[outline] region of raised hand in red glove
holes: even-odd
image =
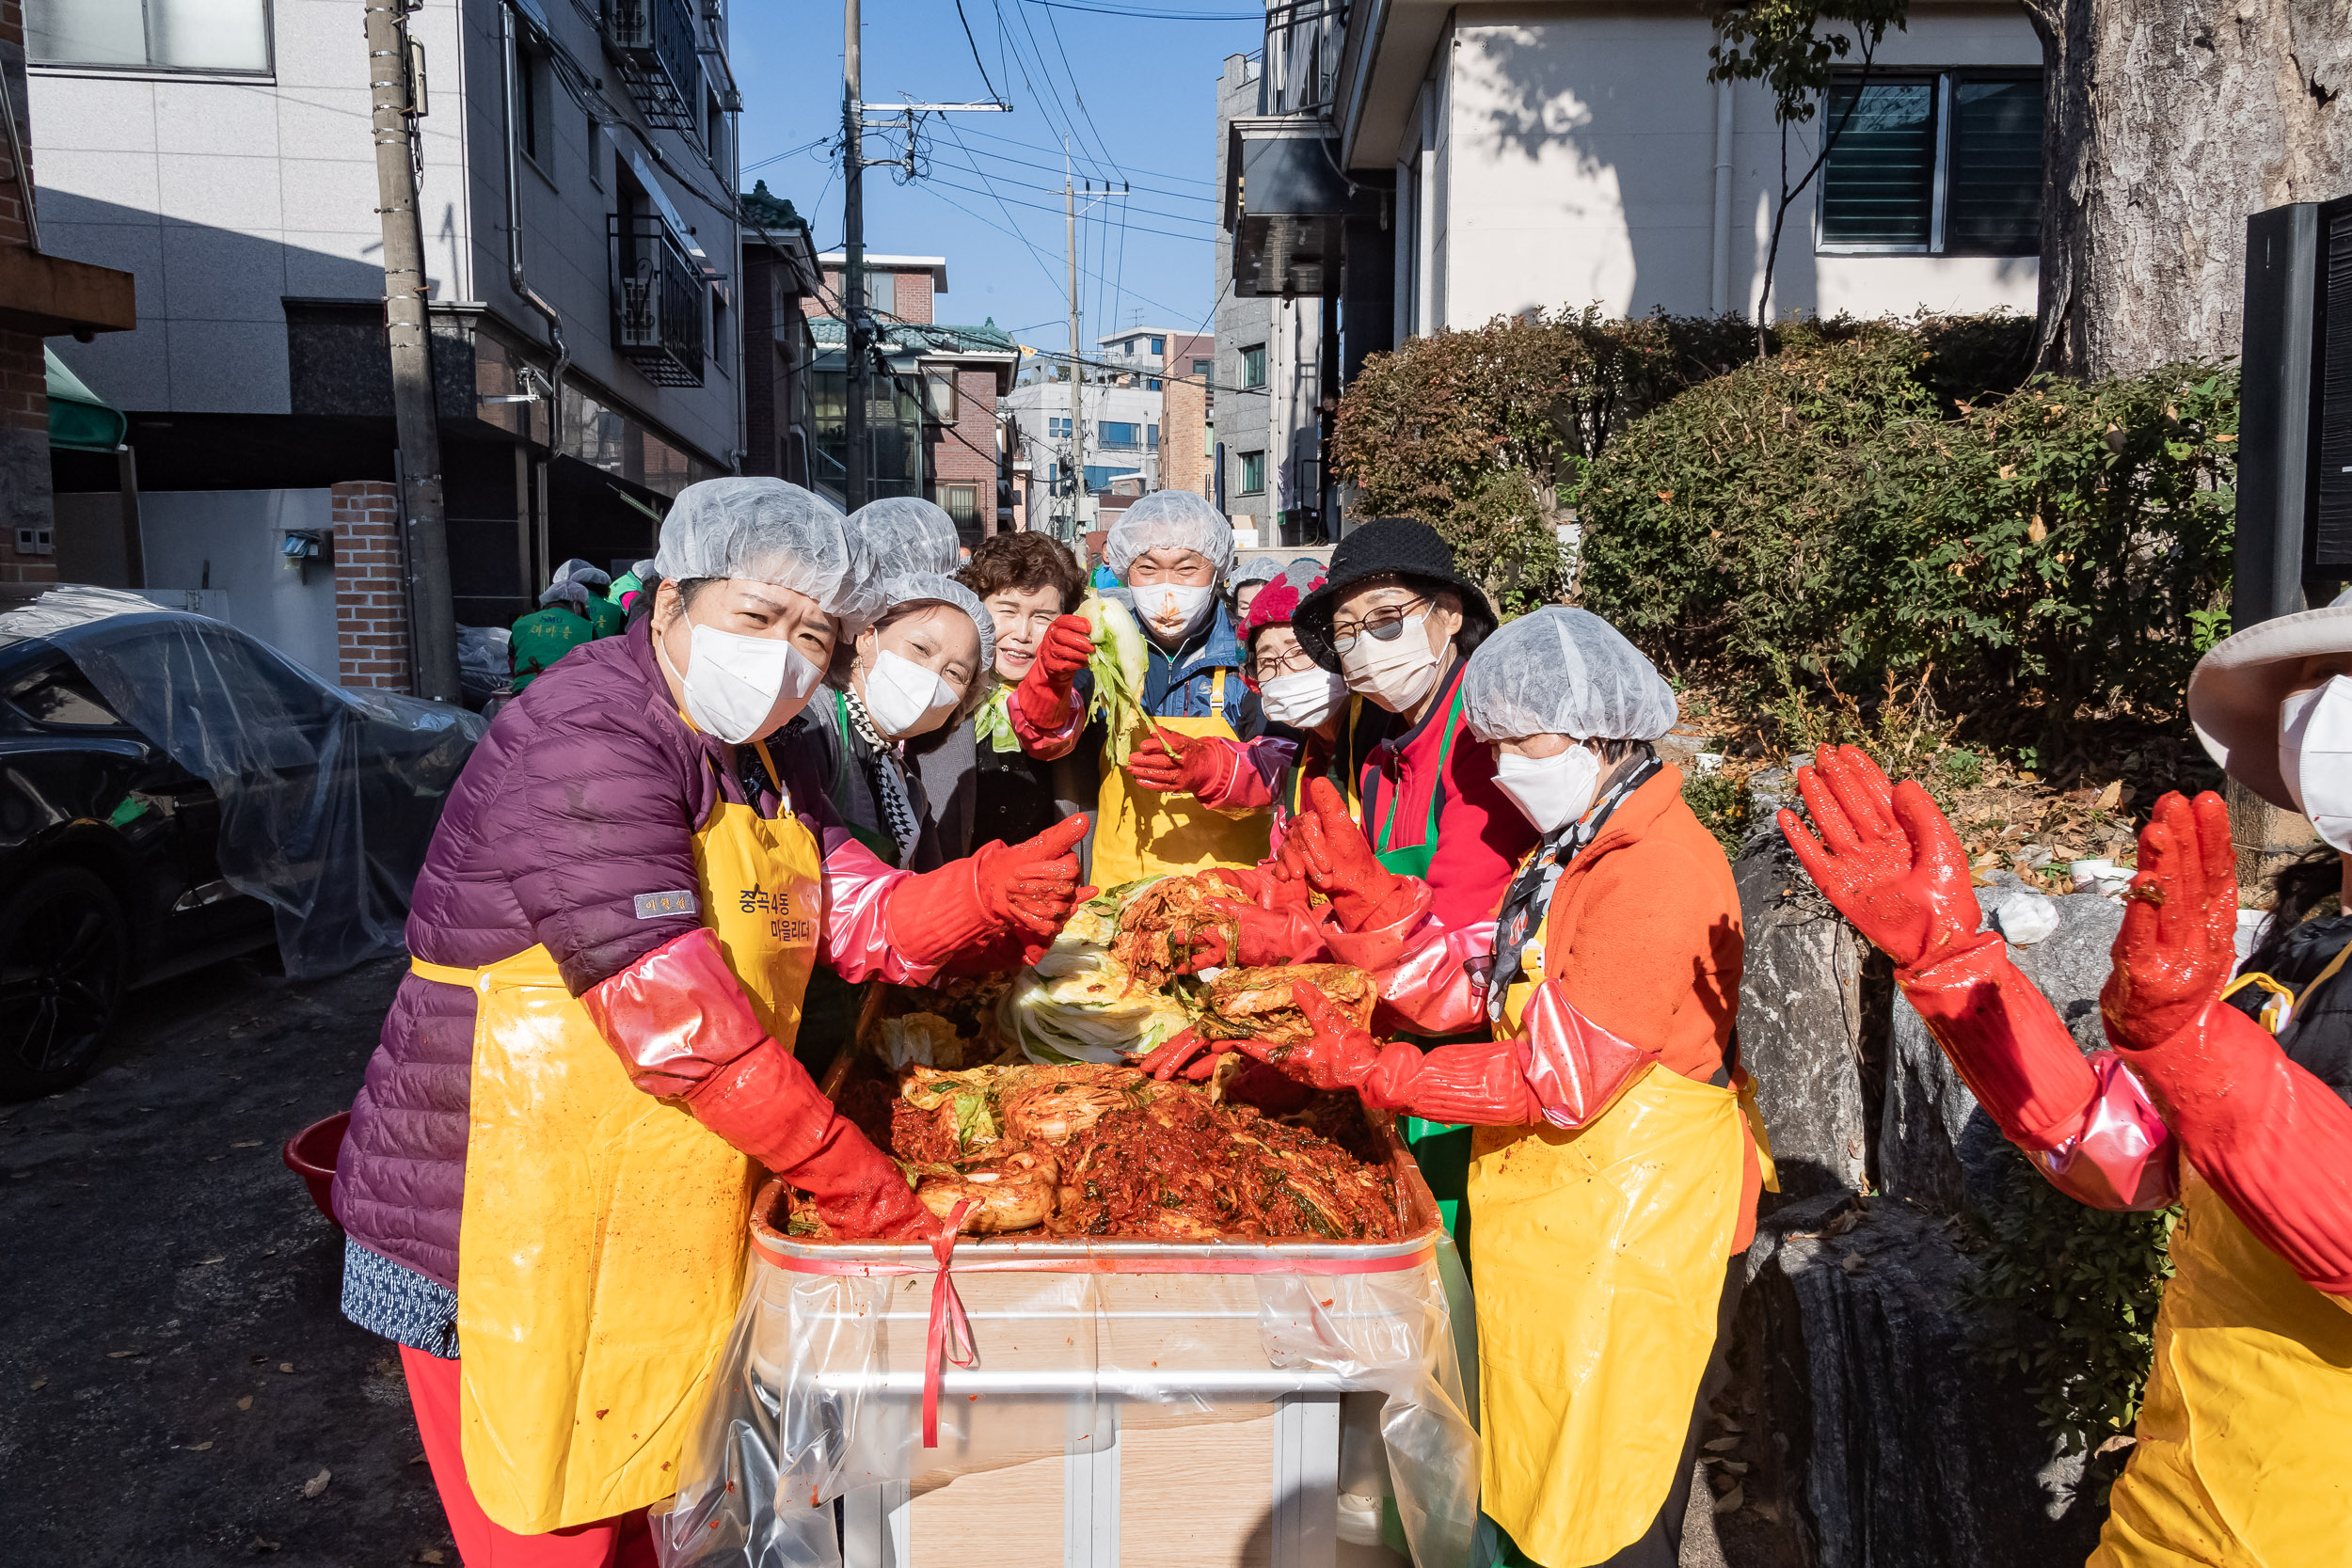
[[[1818,841],[1792,810],[1780,810],[1776,822],[1820,891],[1867,938],[1904,970],[1925,969],[1977,937],[1982,917],[1971,886],[1966,854],[1954,831],[1921,786],[1912,780],[1892,786],[1877,764],[1856,747],[1822,747],[1814,766],[1798,769],[1799,788],[1821,837]]]
[[[1074,815],[1019,846],[992,842],[968,858],[902,880],[891,890],[885,918],[890,942],[916,963],[936,964],[1007,934],[1025,939],[1029,946],[1049,942],[1088,891],[1080,889],[1075,844],[1088,832],[1088,818]]]
[[[1291,817],[1279,859],[1286,871],[1327,895],[1335,914],[1347,932],[1359,932],[1384,925],[1399,917],[1416,897],[1416,879],[1392,873],[1380,863],[1359,827],[1347,813],[1343,800],[1327,778],[1314,778],[1308,786],[1307,809]]]
[[[1183,794],[1215,801],[1226,798],[1242,763],[1242,747],[1236,742],[1214,736],[1187,736],[1155,725],[1152,733],[1135,749],[1123,768],[1137,784],[1159,793]]]
[[[1082,616],[1064,614],[1048,626],[1033,663],[1016,689],[1013,700],[1021,705],[1023,715],[1035,729],[1047,734],[1059,734],[1067,725],[1071,716],[1071,698],[1076,673],[1086,666],[1095,648],[1088,623]]]
[[[1311,895],[1304,880],[1291,874],[1279,859],[1271,859],[1255,867],[1220,866],[1209,868],[1203,875],[1232,886],[1240,897],[1264,910],[1292,906],[1309,908]]]
[[[2163,796],[2139,841],[2138,872],[2131,883],[2122,925],[2112,950],[2114,967],[2101,995],[2102,1014],[2112,1040],[2122,1047],[2143,1050],[2162,1044],[2188,1024],[2226,985],[2236,963],[2234,942],[2238,905],[2234,853],[2226,806],[2220,796],[2208,790],[2191,802],[2175,791]]]

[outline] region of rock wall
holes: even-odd
[[[1785,1180],[1748,1254],[1728,1384],[1715,1408],[1735,1437],[1713,1455],[1719,1493],[1739,1486],[1738,1505],[1716,1521],[1725,1561],[1738,1568],[2040,1568],[2080,1562],[2092,1547],[2104,1504],[2093,1488],[2077,1497],[2081,1460],[2060,1461],[2016,1374],[1994,1370],[1969,1353],[1962,1290],[1973,1274],[1967,1214],[1987,1201],[2000,1136],[1892,984],[1891,971],[1821,899],[1769,823],[1786,781],[1764,777],[1752,818],[1761,827],[1734,863],[1749,941],[1740,1039]],[[2051,899],[2006,878],[1979,892],[1990,925],[2038,940],[2011,944],[2011,954],[2068,1019],[2087,1050],[2103,1044],[2096,1006],[2122,907],[2091,894]]]

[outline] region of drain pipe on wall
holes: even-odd
[[[561,398],[563,380],[571,357],[564,339],[560,315],[556,309],[527,284],[522,259],[516,71],[518,42],[515,23],[515,0],[504,0],[501,7],[501,79],[505,122],[505,167],[510,288],[525,304],[546,319],[554,357],[548,390],[550,456],[561,453]],[[596,156],[593,144],[589,154]]]
[[[1715,108],[1715,158],[1713,167],[1713,204],[1710,296],[1710,313],[1719,317],[1728,312],[1731,261],[1734,94],[1735,84],[1727,78],[1717,83]]]

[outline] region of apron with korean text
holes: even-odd
[[[412,962],[423,978],[471,987],[478,995],[459,1268],[462,1447],[468,1481],[486,1514],[504,1528],[531,1535],[609,1518],[670,1496],[683,1442],[732,1326],[743,1276],[747,1215],[759,1173],[751,1160],[698,1123],[683,1105],[640,1092],[542,945],[474,971]],[[762,1024],[787,1048],[794,1038],[821,921],[821,853],[778,784],[779,816],[721,799],[693,840],[700,910]]]

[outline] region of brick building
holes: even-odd
[[[13,148],[33,148],[21,0],[0,0],[0,82],[15,123],[0,143],[0,586],[56,581],[50,449],[52,418],[45,338],[67,335],[87,342],[100,332],[128,331],[136,325],[132,275],[48,254],[40,246],[32,170],[16,163]]]
[[[979,326],[959,326],[935,321],[935,298],[948,291],[946,258],[869,253],[866,259],[866,302],[877,322],[889,375],[874,379],[868,415],[872,464],[868,496],[922,495],[951,514],[966,545],[1014,523],[1008,443],[1001,430],[1000,401],[1010,391],[1022,353],[992,320]],[[847,395],[846,337],[839,312],[845,253],[833,251],[817,259],[824,273],[819,298],[835,313],[809,323],[818,354],[811,379],[817,433],[816,488],[839,498]]]

